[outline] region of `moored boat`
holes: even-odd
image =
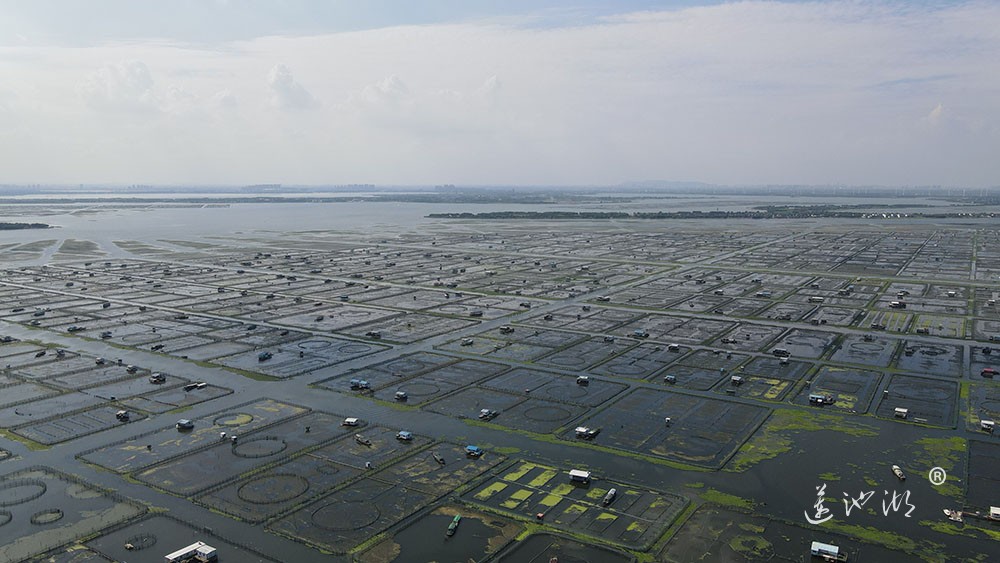
[[[958,522],[963,522],[963,515],[961,510],[954,509],[943,509],[944,514],[951,520]]]

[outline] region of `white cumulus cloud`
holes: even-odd
[[[399,103],[405,101],[410,94],[409,90],[403,81],[397,75],[391,75],[373,84],[366,86],[361,93],[361,99],[366,102],[372,104]]]
[[[319,102],[307,89],[295,80],[288,66],[279,63],[270,70],[267,77],[267,82],[269,90],[269,103],[274,107],[285,109],[313,109],[319,107]]]
[[[94,109],[114,111],[156,111],[157,101],[153,92],[154,80],[148,67],[141,61],[123,61],[105,65],[89,75],[79,86],[79,92],[85,102]]]
[[[925,117],[925,120],[932,125],[935,125],[941,122],[945,113],[945,108],[942,103],[938,103]]]
[[[225,89],[217,92],[211,98],[212,103],[215,107],[228,109],[238,107],[238,100],[235,94],[230,89]]]
[[[320,29],[310,35],[270,33],[233,41],[188,43],[169,35],[99,43],[47,43],[32,29],[30,43],[0,45],[0,149],[6,181],[79,183],[94,179],[152,182],[189,181],[319,183],[615,184],[625,179],[692,179],[723,183],[807,183],[994,185],[1000,175],[1000,160],[992,154],[1000,144],[1000,2],[973,0],[909,3],[896,0],[740,1],[715,0],[697,5],[538,26],[529,17],[387,26],[348,32]],[[58,168],[38,165],[58,159]]]

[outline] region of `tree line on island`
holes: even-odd
[[[10,230],[33,229],[47,229],[51,227],[50,225],[42,223],[22,223],[0,222],[0,230]]]
[[[892,206],[885,206],[884,210],[874,211],[871,206],[760,206],[752,210],[730,211],[717,210],[709,211],[610,212],[586,211],[579,212],[569,211],[505,211],[474,213],[467,212],[455,213],[433,213],[426,216],[430,218],[457,219],[571,219],[594,220],[639,219],[779,219],[820,218],[891,218],[914,217],[934,218],[975,217],[992,217],[996,214],[989,212],[978,213],[960,212],[906,212],[894,211]],[[864,211],[851,209],[851,207],[865,207]],[[930,206],[906,205],[909,208]]]

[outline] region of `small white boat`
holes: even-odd
[[[899,480],[904,481],[906,478],[906,476],[898,465],[892,465],[892,471]]]
[[[943,509],[944,514],[951,520],[957,522],[963,522],[963,516],[961,510]]]

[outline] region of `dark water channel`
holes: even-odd
[[[450,537],[446,536],[446,530],[454,517],[446,515],[427,515],[395,536],[393,540],[401,546],[400,555],[393,560],[400,563],[415,562],[462,563],[481,560],[485,555],[490,538],[497,535],[497,530],[486,525],[481,520],[470,518],[463,518],[455,534]]]

